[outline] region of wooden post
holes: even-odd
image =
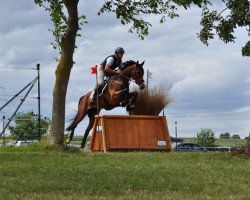
[[[103,144],[103,150],[105,154],[107,152],[106,139],[105,126],[103,116],[101,118],[102,134]]]

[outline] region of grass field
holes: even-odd
[[[246,158],[233,156],[226,154],[196,153],[151,153],[147,152],[129,153],[97,153],[81,152],[77,149],[71,149],[71,153],[67,153],[52,147],[45,147],[40,144],[36,144],[29,147],[4,147],[0,148],[0,178],[1,182],[0,193],[0,199],[70,199],[74,200],[81,199],[144,199],[214,199],[250,199],[250,160]]]

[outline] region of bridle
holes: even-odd
[[[132,78],[133,77],[130,78],[120,73],[118,76],[119,76],[119,75],[128,80],[128,83],[133,82],[139,86],[140,88],[141,86],[141,84],[139,84],[136,82],[137,81]],[[136,68],[138,68],[137,65]]]

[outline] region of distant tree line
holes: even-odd
[[[229,139],[231,138],[232,139],[241,139],[239,135],[237,134],[235,134],[231,136],[230,133],[227,132],[225,133],[220,134],[220,138],[222,139],[226,139],[224,138]]]
[[[212,147],[216,146],[215,143],[215,136],[214,132],[210,129],[201,129],[201,131],[197,133],[197,144],[198,144],[205,147]],[[226,132],[227,133],[223,133],[218,136],[222,139],[241,139],[239,135],[237,134],[235,134],[231,136],[230,133]],[[243,139],[248,139],[248,137],[247,137]]]

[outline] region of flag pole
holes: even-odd
[[[148,89],[148,76],[149,70],[147,70],[146,85],[147,91]]]
[[[97,91],[96,96],[97,94],[96,98],[97,102],[96,100],[97,106],[97,113],[99,116],[99,102],[98,104],[99,100],[98,96],[99,98],[98,84],[98,80],[97,69],[97,65],[95,65],[96,71],[96,89]]]

